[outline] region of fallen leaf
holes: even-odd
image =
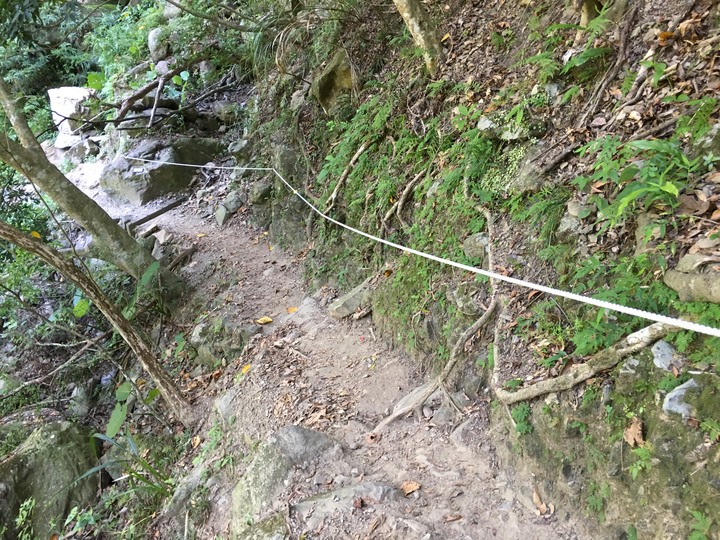
[[[715,220],[720,220],[720,207],[713,212],[713,213],[711,217],[712,220],[717,221]]]
[[[449,33],[447,33],[441,38],[441,42],[443,42],[450,38],[451,37]]]
[[[412,481],[406,481],[401,484],[401,489],[404,495],[407,496],[412,493],[419,490],[421,486],[418,482]]]
[[[201,238],[207,236],[206,233],[198,233],[196,236],[199,238]]]
[[[659,43],[661,46],[665,46],[669,44],[669,41],[674,40],[676,36],[674,32],[660,31],[657,36]]]
[[[624,96],[622,92],[623,91],[616,87],[614,87],[609,90],[610,95],[614,98],[618,100],[622,99]]]
[[[607,124],[607,120],[603,117],[601,116],[597,116],[599,117],[594,118],[590,124],[591,127],[599,127],[603,126]]]
[[[674,377],[677,378],[679,377],[680,373],[677,367],[674,364],[670,367],[672,367],[672,372]]]
[[[696,196],[687,194],[683,194],[678,196],[678,200],[681,204],[684,211],[689,213],[701,215],[705,213],[709,208],[710,203],[706,200],[699,200]]]
[[[199,436],[194,436],[191,440],[193,449],[197,448],[201,443],[202,442],[202,438],[198,435]]]
[[[298,311],[298,307],[288,307],[287,309],[287,313],[290,314],[292,314]]]
[[[256,323],[260,325],[263,325],[268,324],[273,322],[273,319],[269,317],[265,316],[262,317],[256,320]]]
[[[625,429],[623,434],[623,438],[631,447],[640,446],[644,445],[644,440],[642,432],[643,424],[641,420],[637,417],[633,417],[630,425]]]
[[[30,232],[30,236],[34,237],[32,238],[40,239],[41,237],[40,233],[37,233],[39,232],[33,230],[33,231]]]
[[[444,521],[447,523],[461,520],[462,519],[462,515],[458,514],[455,514],[451,515],[445,516]]]
[[[251,368],[251,364],[246,364],[242,367],[241,372],[241,374],[245,375]]]
[[[706,177],[707,181],[720,184],[720,172],[714,172],[710,174]]]

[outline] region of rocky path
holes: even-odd
[[[547,539],[588,537],[564,509],[555,507],[535,490],[530,472],[508,470],[498,459],[488,430],[506,428],[489,424],[491,400],[479,380],[466,382],[455,396],[463,412],[460,416],[438,393],[426,405],[423,419],[409,418],[398,420],[377,436],[368,435],[393,406],[423,383],[414,361],[376,338],[369,317],[355,321],[335,321],[327,313],[336,292],[325,288],[311,294],[303,288],[302,262],[273,245],[266,233],[251,226],[244,208],[219,230],[210,210],[227,189],[221,186],[204,201],[193,195],[184,205],[145,225],[158,225],[179,250],[197,243],[197,251],[181,271],[190,286],[177,322],[190,334],[199,323],[215,328],[217,343],[208,345],[217,359],[216,365],[196,368],[184,378],[186,389],[208,416],[193,442],[191,451],[178,465],[177,477],[185,477],[163,516],[153,526],[157,538],[183,538],[193,529],[197,538],[313,538],[322,539],[359,538],[452,539],[517,538]],[[243,351],[230,347],[234,334],[250,341]],[[115,207],[112,214],[138,214],[137,209]],[[273,322],[257,325],[264,316]],[[544,504],[544,516],[536,508]]]

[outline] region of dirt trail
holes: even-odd
[[[232,324],[249,325],[264,315],[274,320],[263,327],[238,358],[226,358],[226,366],[212,373],[209,368],[185,383],[195,391],[197,405],[207,409],[208,416],[199,433],[202,441],[212,440],[211,429],[222,429],[222,443],[211,449],[204,443],[178,465],[185,475],[193,469],[192,458],[205,449],[204,460],[214,462],[233,455],[232,465],[220,468],[207,486],[207,510],[198,538],[228,538],[231,491],[242,475],[257,444],[282,427],[295,424],[326,433],[341,445],[306,469],[297,470],[277,506],[285,508],[312,495],[365,482],[400,488],[403,482],[416,482],[421,487],[404,498],[354,508],[352,504],[333,512],[286,517],[293,538],[325,538],[482,539],[486,538],[571,539],[588,537],[563,508],[556,508],[553,516],[536,516],[531,476],[504,469],[496,457],[489,431],[489,418],[491,397],[476,383],[468,383],[462,417],[444,403],[439,394],[427,403],[424,420],[402,419],[390,425],[378,440],[369,440],[366,435],[405,396],[423,383],[417,372],[417,363],[377,339],[369,318],[339,322],[329,318],[326,307],[336,293],[324,288],[312,295],[303,288],[302,262],[273,245],[266,233],[251,226],[243,208],[221,230],[197,197],[144,226],[157,225],[171,233],[180,249],[197,242],[198,250],[181,271],[191,287],[178,323],[186,329],[199,320],[221,317]],[[112,213],[137,214],[137,209],[115,207]],[[158,525],[167,535],[170,524]],[[218,185],[216,195],[227,189]]]

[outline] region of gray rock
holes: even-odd
[[[220,417],[221,416],[227,422],[233,414],[232,402],[237,396],[240,390],[236,387],[232,388],[222,395],[215,399],[214,403],[214,407]]]
[[[85,105],[85,102],[94,96],[94,90],[81,87],[60,87],[47,90],[48,94],[52,113],[53,122],[56,126],[60,134],[73,135],[92,115],[90,108]],[[56,145],[57,149],[61,147]]]
[[[281,504],[276,499],[283,491],[295,466],[316,458],[320,453],[333,445],[333,440],[320,433],[296,426],[290,426],[280,431],[275,438],[271,439],[260,447],[246,472],[233,490],[232,496],[230,534],[231,538],[253,538],[249,534],[257,530],[250,523],[258,523],[275,510],[280,510]]]
[[[60,132],[52,145],[59,150],[68,149],[73,146],[80,143],[83,140],[81,135],[72,135],[65,133]]]
[[[662,407],[664,412],[668,413],[673,413],[681,415],[684,420],[693,415],[692,407],[688,404],[684,402],[685,395],[688,390],[694,388],[699,388],[698,383],[693,379],[692,379],[677,387],[665,396]]]
[[[489,241],[487,233],[477,233],[468,237],[463,243],[463,253],[469,258],[473,258],[480,259],[482,262],[486,260],[489,249]]]
[[[212,61],[204,60],[198,63],[198,70],[202,81],[206,83],[210,81],[217,71]]]
[[[570,200],[567,204],[567,214],[571,216],[579,219],[581,214],[586,214],[589,209],[589,207],[580,203],[580,202],[574,200]]]
[[[478,121],[476,126],[479,132],[487,137],[493,138],[497,137],[498,128],[498,124],[486,116],[481,116]]]
[[[217,223],[219,227],[223,227],[231,215],[231,213],[224,205],[220,205],[217,209],[215,213],[215,218]]]
[[[221,152],[222,145],[214,139],[178,137],[169,142],[153,139],[142,140],[127,152],[127,156],[152,160],[153,163],[136,161],[119,155],[102,170],[101,185],[105,191],[114,196],[136,204],[144,204],[157,197],[187,188],[190,184],[197,169],[192,167],[178,167],[174,163],[187,163],[200,166],[205,164],[216,154]]]
[[[255,182],[250,186],[249,197],[249,202],[254,205],[261,205],[267,202],[270,198],[272,191],[272,183],[268,180],[260,180]]]
[[[96,448],[89,429],[67,422],[46,424],[33,432],[12,454],[0,464],[0,479],[3,493],[0,497],[0,523],[9,527],[9,538],[15,538],[17,534],[13,525],[21,503],[32,497],[37,502],[31,520],[35,538],[49,538],[55,531],[50,524],[57,523],[62,524],[73,506],[81,508],[92,505],[96,499],[97,477],[93,475],[73,484],[78,478],[97,464]]]
[[[161,28],[153,28],[148,34],[148,48],[150,53],[150,57],[153,62],[158,62],[164,59],[168,56],[169,48],[166,38],[164,37],[165,31]]]
[[[228,152],[233,155],[236,159],[241,161],[249,159],[250,149],[250,141],[247,139],[242,139],[231,143],[228,147]]]
[[[296,466],[304,466],[316,457],[322,452],[334,446],[335,442],[325,434],[297,426],[288,426],[280,431],[274,438],[274,443],[278,446],[282,453],[290,459]]]
[[[94,142],[88,139],[85,139],[73,145],[65,152],[64,157],[66,159],[72,164],[77,165],[83,162],[90,156],[96,156],[99,152],[99,146]]]
[[[653,362],[655,366],[666,371],[672,371],[672,366],[674,365],[678,368],[683,365],[683,361],[678,357],[677,352],[671,344],[665,341],[658,341],[652,346],[651,351],[653,355]]]
[[[331,111],[337,103],[340,96],[344,94],[348,94],[355,86],[355,77],[347,53],[343,47],[335,53],[333,57],[313,80],[311,86],[311,93],[318,101],[326,113]]]
[[[171,71],[170,63],[166,60],[162,60],[158,62],[157,62],[155,66],[155,71],[156,71],[158,75],[164,75]]]
[[[228,100],[213,101],[211,108],[213,113],[217,119],[224,123],[234,123],[239,117],[240,106],[236,103]]]
[[[163,17],[167,20],[171,20],[180,17],[182,14],[182,10],[178,7],[169,3],[165,2],[164,3]]]
[[[68,408],[69,413],[74,417],[80,419],[86,416],[89,412],[94,403],[94,399],[93,394],[98,381],[94,378],[90,378],[86,383],[78,385],[72,391]]]
[[[329,307],[329,315],[333,318],[339,320],[349,316],[356,312],[359,308],[367,306],[371,302],[372,292],[372,287],[371,283],[374,277],[369,278],[346,294],[334,301]]]
[[[191,508],[191,501],[193,493],[206,484],[208,465],[205,463],[200,463],[185,477],[179,482],[168,505],[164,513],[168,518],[184,517],[187,510]]]
[[[707,155],[711,153],[715,156],[720,156],[720,121],[712,126],[708,132],[704,136],[698,140],[693,149],[694,153],[698,156]]]
[[[13,390],[23,383],[20,379],[0,372],[0,396],[1,396]]]
[[[353,503],[355,500],[372,501],[372,504],[377,505],[393,501],[399,501],[403,498],[398,490],[390,486],[366,482],[359,485],[343,488],[319,495],[293,505],[293,514],[303,520],[308,530],[316,530],[329,515],[345,512],[349,513],[353,511],[354,507]]]
[[[233,190],[226,196],[223,202],[223,206],[231,213],[235,213],[243,204],[243,196],[239,190]]]
[[[561,219],[556,232],[556,237],[562,241],[572,240],[580,234],[580,229],[582,228],[582,224],[578,218],[566,213]]]

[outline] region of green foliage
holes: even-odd
[[[593,481],[588,484],[587,493],[585,500],[587,508],[590,512],[596,515],[599,522],[602,523],[605,521],[605,508],[610,495],[610,489],[608,484],[606,483],[599,484]]]
[[[711,442],[717,442],[720,438],[720,422],[712,418],[708,418],[703,421],[700,425],[701,430],[706,433]]]
[[[134,489],[143,490],[165,497],[172,495],[174,484],[171,478],[164,474],[143,457],[133,437],[128,432],[124,436],[122,442],[97,432],[94,437],[117,449],[125,458],[108,460],[84,473],[76,481],[82,480],[106,468],[118,466],[122,467],[126,472]]]
[[[629,471],[633,480],[636,480],[639,474],[644,471],[647,472],[652,468],[653,448],[648,442],[643,445],[631,450],[632,455],[635,457],[635,461],[629,466]]]
[[[106,97],[111,97],[112,87],[108,84],[148,57],[149,53],[147,42],[148,31],[159,26],[162,21],[162,13],[156,2],[149,0],[144,0],[138,3],[124,7],[119,5],[105,11],[95,23],[93,31],[85,36],[85,45],[97,61],[104,77],[94,76],[93,81],[96,87],[102,79],[104,80],[103,90]]]
[[[694,520],[691,524],[691,532],[688,538],[690,540],[707,540],[712,537],[711,535],[711,531],[713,520],[701,511],[693,510],[689,510]]]
[[[18,540],[35,540],[35,536],[32,524],[32,516],[36,506],[36,501],[32,498],[28,498],[21,503],[17,516],[15,519],[15,526],[17,530],[17,536]]]
[[[516,432],[522,435],[532,433],[533,429],[532,425],[528,422],[532,411],[530,407],[527,403],[523,402],[511,410],[511,416],[515,423]]]
[[[657,384],[657,388],[662,391],[668,393],[685,382],[690,379],[690,375],[685,373],[676,378],[673,374],[668,374],[663,377]]]

